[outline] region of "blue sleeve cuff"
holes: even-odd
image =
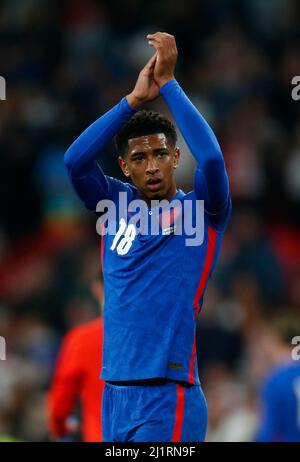
[[[173,88],[177,88],[180,87],[180,86],[176,79],[172,79],[160,87],[160,94],[163,96],[168,93],[168,90]]]
[[[124,108],[126,112],[127,111],[132,114],[136,113],[139,110],[137,109],[136,109],[130,106],[128,102],[126,97],[123,97],[121,101],[122,107],[124,104]]]

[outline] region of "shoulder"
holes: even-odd
[[[262,389],[265,394],[274,395],[278,392],[281,393],[281,389],[288,383],[289,385],[291,382],[291,377],[298,374],[300,378],[300,367],[294,365],[289,362],[287,363],[281,364],[274,367],[269,371],[268,375],[264,378]]]
[[[228,194],[228,196],[222,208],[216,213],[210,213],[204,208],[205,215],[207,220],[212,227],[217,231],[220,233],[224,233],[228,225],[229,221],[232,211],[232,202],[230,194]]]
[[[189,201],[191,204],[191,209],[195,214],[197,210],[199,213],[203,213],[205,225],[211,227],[220,234],[224,233],[228,225],[232,210],[232,202],[230,194],[229,194],[227,199],[220,211],[216,213],[209,213],[205,208],[205,204],[204,200],[198,199],[194,190],[193,190],[183,196],[181,200],[188,203]]]
[[[271,376],[275,382],[276,381],[290,380],[291,377],[300,375],[300,364],[292,362],[287,362],[275,367],[272,371]]]
[[[137,190],[135,186],[131,185],[130,183],[124,182],[115,178],[107,176],[106,177],[109,184],[110,191],[113,201],[118,201],[119,199],[119,193],[123,192],[124,193],[128,194],[128,196],[129,200],[133,199],[136,195],[137,194]]]
[[[65,337],[65,341],[71,344],[71,343],[75,345],[80,346],[79,344],[91,338],[91,335],[99,335],[103,328],[103,321],[100,317],[88,322],[81,325],[77,326],[68,332]]]

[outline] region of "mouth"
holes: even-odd
[[[159,190],[161,186],[162,180],[157,178],[156,179],[152,178],[146,182],[148,188],[152,191],[157,191]]]

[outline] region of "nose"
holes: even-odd
[[[150,174],[154,174],[158,172],[159,168],[158,169],[157,159],[156,161],[155,157],[151,157],[153,158],[149,158],[147,164],[146,172]]]

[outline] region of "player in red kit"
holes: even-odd
[[[48,403],[49,424],[52,435],[57,438],[64,437],[75,431],[74,430],[68,420],[71,415],[78,400],[81,402],[82,416],[82,434],[84,442],[102,442],[101,413],[102,394],[105,382],[99,379],[102,363],[103,321],[101,317],[79,326],[71,330],[64,338],[59,354],[51,388],[49,392]]]

